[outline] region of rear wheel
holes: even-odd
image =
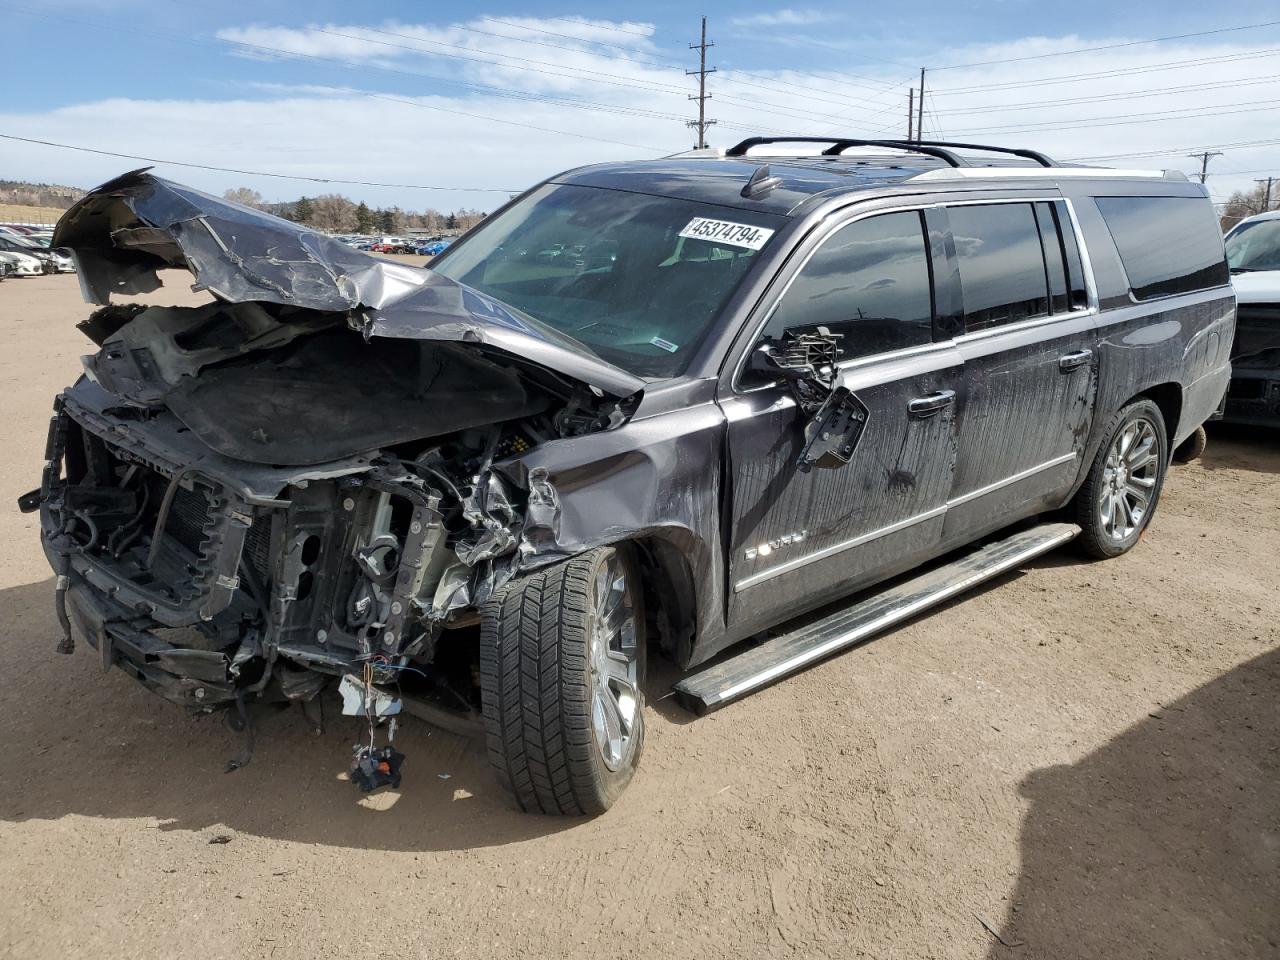
[[[481,682],[488,754],[498,778],[526,811],[560,814],[598,814],[608,809],[629,783],[640,758],[644,738],[643,705],[645,649],[639,577],[625,547],[601,548],[516,580],[486,606],[482,623]]]
[[[1173,460],[1179,463],[1189,463],[1199,458],[1204,452],[1207,446],[1207,432],[1203,425],[1198,428],[1173,451]]]
[[[1085,552],[1097,558],[1110,558],[1125,553],[1137,543],[1155,510],[1166,472],[1168,457],[1164,420],[1158,407],[1150,400],[1138,400],[1119,411],[1108,426],[1107,439],[1097,454],[1084,484],[1076,495],[1074,507],[1082,532],[1079,542]]]

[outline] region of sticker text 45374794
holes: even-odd
[[[735,246],[758,251],[773,234],[775,230],[751,225],[705,218],[694,218],[680,231],[679,236]]]

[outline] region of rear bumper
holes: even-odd
[[[1223,418],[1224,422],[1275,427],[1280,427],[1280,369],[1238,369],[1234,371],[1228,391]]]

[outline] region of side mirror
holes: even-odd
[[[804,444],[796,464],[803,473],[813,468],[834,468],[849,462],[865,427],[869,412],[862,401],[847,388],[837,385],[839,335],[832,335],[827,328],[819,326],[814,333],[804,334],[788,333],[780,342],[766,338],[752,352],[747,365],[748,370],[770,377],[782,377],[786,382],[804,419]]]

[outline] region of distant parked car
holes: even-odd
[[[1280,427],[1280,210],[1247,218],[1231,229],[1225,238],[1226,254],[1237,301],[1237,325],[1231,353],[1232,373],[1224,415],[1226,421]]]
[[[11,252],[0,248],[0,257],[10,268],[10,276],[21,277],[39,276],[49,271],[45,269],[45,264],[35,257],[21,252]]]
[[[441,253],[451,245],[453,239],[441,239],[428,242],[418,247],[416,251],[419,255],[435,256]]]
[[[75,272],[75,263],[65,250],[51,250],[48,246],[29,236],[0,235],[0,248],[9,252],[23,253],[36,258],[48,267],[45,272]]]

